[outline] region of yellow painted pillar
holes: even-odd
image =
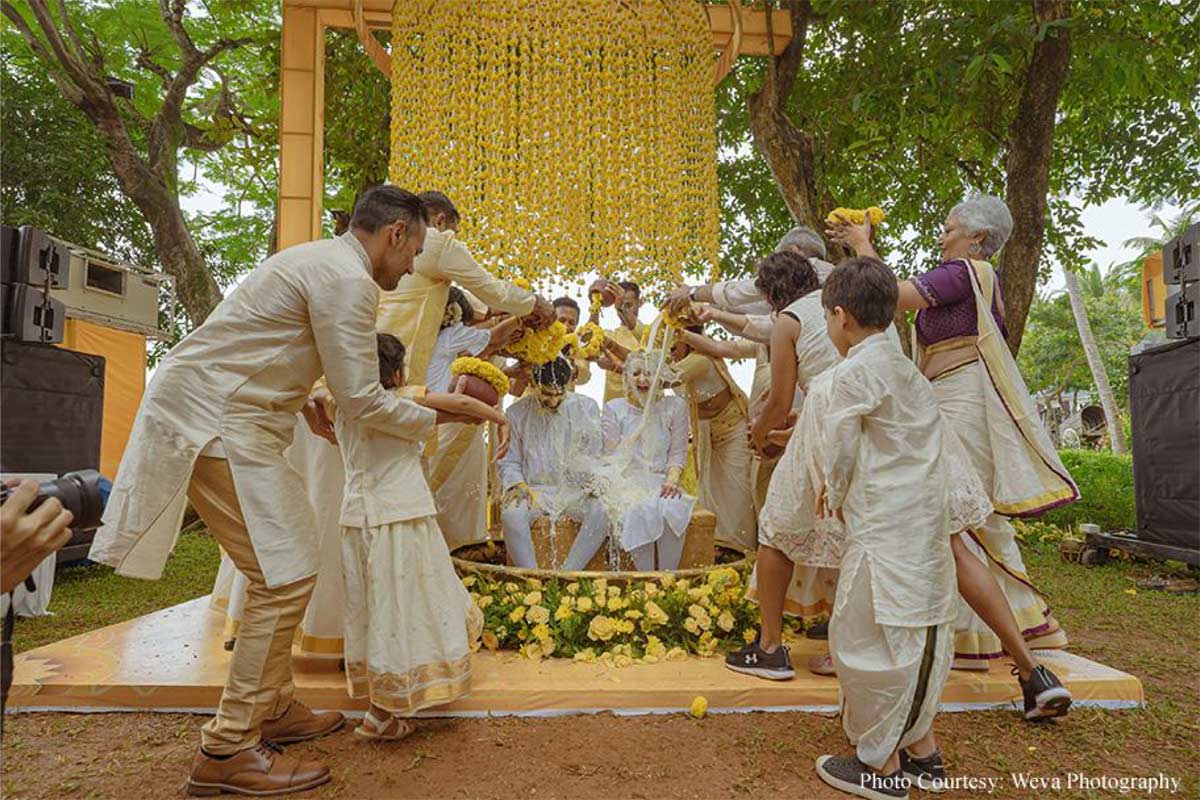
[[[280,249],[320,238],[323,191],[323,107],[324,27],[320,22],[317,8],[283,5],[280,95],[281,109],[278,225]]]

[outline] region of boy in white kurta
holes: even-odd
[[[538,568],[532,538],[532,522],[542,516],[569,516],[581,520],[581,528],[563,564],[541,565],[568,570],[582,570],[601,546],[609,530],[603,507],[590,491],[591,467],[601,454],[600,409],[592,398],[566,390],[574,369],[565,357],[533,369],[534,394],[517,401],[507,411],[511,429],[509,450],[496,464],[504,493],[501,517],[507,551],[514,566]]]
[[[345,585],[345,656],[348,693],[355,698],[370,697],[371,707],[355,735],[372,740],[397,740],[411,733],[412,727],[404,718],[427,707],[450,702],[468,692],[470,677],[470,654],[482,628],[482,617],[457,577],[436,519],[437,509],[421,468],[420,451],[424,438],[390,435],[359,424],[353,419],[339,414],[334,422],[347,477],[340,514],[343,574]],[[389,391],[401,385],[405,348],[394,336],[377,334],[381,382]],[[466,396],[429,393],[416,402],[451,413],[467,413],[503,422],[500,412]]]
[[[682,398],[663,394],[661,387],[672,375],[660,376],[656,387],[654,373],[661,370],[671,373],[661,362],[661,350],[650,354],[635,352],[626,360],[623,381],[626,396],[605,403],[601,423],[605,450],[612,462],[610,467],[620,474],[620,487],[611,499],[620,505],[621,521],[620,544],[631,556],[638,571],[678,569],[687,530],[696,499],[680,490],[680,479],[686,466],[689,424],[687,403]]]
[[[835,788],[866,798],[906,798],[910,778],[923,787],[945,776],[932,726],[952,658],[956,594],[942,422],[932,390],[915,366],[889,344],[884,332],[892,320],[898,295],[893,274],[877,259],[854,258],[835,268],[821,294],[830,336],[845,360],[832,368],[822,471],[826,483],[818,495],[817,509],[843,518],[847,536],[829,635],[830,647],[841,688],[843,726],[857,753],[854,757],[821,756],[815,765],[821,778]]]

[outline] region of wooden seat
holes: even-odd
[[[555,526],[552,548],[551,541],[551,525],[548,517],[540,517],[534,521],[531,528],[535,556],[539,569],[553,569],[564,562],[579,532],[580,522],[569,517],[561,517]],[[708,510],[697,508],[693,513],[686,532],[679,568],[686,569],[713,565],[715,558],[715,534],[716,516]],[[609,571],[608,560],[608,540],[601,546],[586,567],[587,571]],[[635,571],[633,563],[627,552],[619,551],[619,571]],[[508,564],[513,567],[510,554]]]

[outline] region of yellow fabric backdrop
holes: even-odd
[[[114,478],[123,454],[145,386],[146,364],[146,339],[144,335],[113,329],[79,319],[67,319],[62,347],[81,352],[102,356],[106,359],[100,471],[109,478]]]

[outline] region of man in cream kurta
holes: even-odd
[[[469,297],[493,311],[529,317],[534,327],[545,327],[554,321],[554,308],[544,298],[495,276],[480,265],[457,235],[460,214],[449,198],[441,192],[428,191],[421,194],[431,218],[422,252],[415,259],[412,273],[404,276],[394,290],[381,292],[377,323],[378,331],[396,336],[407,348],[405,373],[412,382],[421,381],[426,373],[444,314],[451,283],[467,291]],[[483,446],[483,426],[473,426],[470,432],[473,439],[468,448],[453,447],[454,439],[447,434],[427,443],[424,453],[429,477],[457,472],[464,453],[478,453]],[[472,508],[465,516],[486,520],[487,488],[487,468],[476,459],[472,470],[476,489],[460,501]],[[459,538],[469,541],[484,538],[487,530],[481,529]]]
[[[314,382],[324,373],[339,412],[368,427],[407,438],[428,436],[434,429],[436,414],[384,390],[379,381],[374,325],[380,285],[391,286],[409,269],[424,237],[424,208],[415,195],[387,186],[374,188],[360,199],[347,235],[290,248],[267,259],[161,362],[146,392],[90,557],[128,576],[157,580],[175,542],[186,496],[190,498],[213,535],[249,580],[244,615],[218,713],[202,730],[202,744],[189,783],[194,790],[303,790],[328,780],[328,769],[311,761],[297,765],[258,745],[261,735],[292,742],[331,731],[342,723],[341,714],[315,715],[293,701],[289,653],[294,632],[310,596],[318,566],[318,542],[313,515],[300,476],[286,464],[283,455]]]

